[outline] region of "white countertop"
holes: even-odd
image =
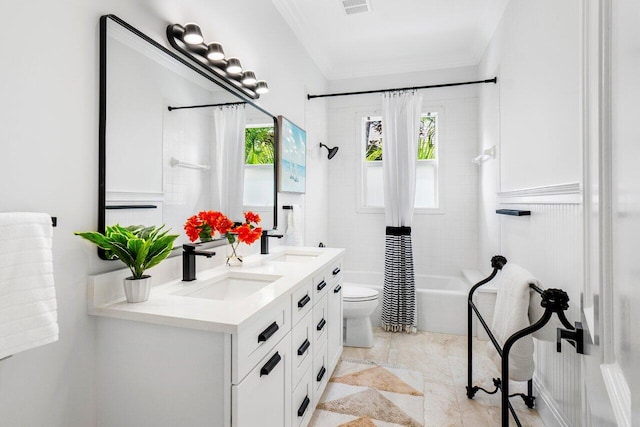
[[[169,258],[149,272],[154,283],[148,301],[140,303],[127,303],[124,296],[122,279],[130,275],[129,269],[125,269],[89,276],[88,310],[91,315],[218,332],[235,333],[240,325],[265,308],[288,296],[290,291],[302,284],[344,253],[344,249],[309,247],[279,247],[272,248],[270,255],[257,254],[246,256],[242,267],[232,267],[222,266],[198,272],[196,281],[186,282],[181,281],[181,256]],[[229,301],[174,295],[187,287],[202,286],[205,282],[227,273],[247,273],[282,276],[280,278],[251,294],[239,300]],[[318,256],[302,262],[278,262],[273,260],[283,253],[318,254]],[[196,263],[201,260],[198,256]]]

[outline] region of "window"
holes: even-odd
[[[438,113],[434,112],[422,113],[420,126],[417,159],[415,209],[435,209],[439,207],[438,194]],[[363,141],[362,208],[384,208],[382,161],[384,156],[383,152],[382,129],[383,124],[380,117],[362,117],[362,137]]]
[[[274,140],[274,129],[273,125],[252,125],[245,128],[245,168],[243,204],[246,206],[273,206],[274,181],[274,161],[275,157]]]

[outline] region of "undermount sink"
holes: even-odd
[[[229,271],[213,278],[199,282],[187,283],[184,288],[172,293],[172,295],[196,298],[226,301],[235,301],[243,299],[256,292],[279,279],[280,275],[259,274]]]
[[[295,263],[312,261],[320,255],[320,253],[302,252],[284,252],[275,256],[268,261],[283,262],[293,262]]]

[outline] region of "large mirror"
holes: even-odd
[[[122,225],[165,225],[180,235],[176,245],[189,242],[182,227],[187,218],[203,210],[221,210],[233,220],[239,221],[243,211],[251,210],[260,214],[263,229],[276,227],[275,142],[275,117],[241,95],[234,92],[205,71],[164,47],[112,14],[101,18],[101,79],[99,228],[102,232],[106,225],[118,223]]]

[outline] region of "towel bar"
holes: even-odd
[[[533,396],[533,381],[529,378],[527,386],[527,394],[520,393],[509,395],[509,353],[513,345],[520,339],[544,327],[555,313],[562,324],[566,329],[557,328],[557,351],[560,351],[560,341],[565,338],[575,348],[578,353],[583,354],[584,331],[578,321],[574,327],[567,319],[565,313],[569,306],[569,298],[566,292],[560,289],[548,289],[544,290],[533,284],[529,284],[530,288],[541,295],[542,300],[541,304],[545,309],[543,316],[533,324],[516,332],[506,339],[505,343],[501,346],[482,317],[473,301],[473,294],[478,288],[492,280],[507,263],[506,257],[494,256],[491,260],[492,272],[488,277],[475,284],[470,290],[468,296],[468,380],[466,388],[467,398],[472,399],[479,390],[489,394],[495,394],[499,389],[501,393],[501,427],[509,427],[509,412],[513,417],[518,427],[522,426],[514,409],[509,401],[509,397],[520,396],[528,408],[533,408],[535,404],[535,396]],[[473,344],[472,327],[473,313],[475,313],[482,326],[488,334],[490,340],[501,358],[501,379],[494,378],[495,391],[490,391],[472,384],[472,366]]]

